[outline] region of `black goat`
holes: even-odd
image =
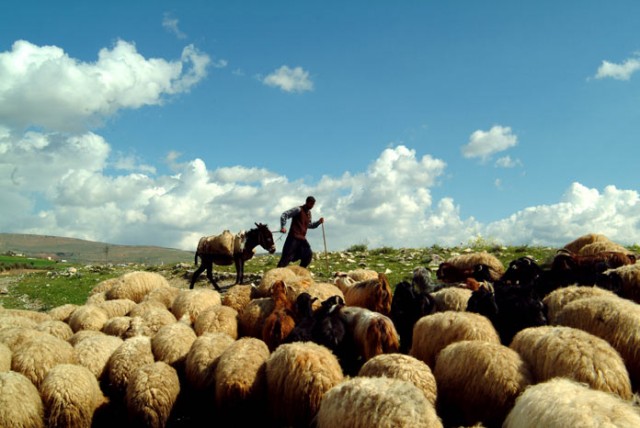
[[[420,318],[431,313],[435,305],[435,300],[429,293],[415,290],[414,286],[406,281],[402,281],[396,285],[391,305],[390,317],[400,337],[400,352],[406,353],[410,350],[412,342],[413,327]]]
[[[525,328],[539,326],[547,324],[546,307],[532,286],[526,285],[506,285],[498,280],[493,286],[493,291],[483,285],[472,293],[467,305],[467,311],[478,313],[487,317],[492,323],[499,334],[503,344],[508,346],[516,333]]]

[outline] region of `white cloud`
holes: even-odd
[[[522,162],[518,159],[513,159],[509,156],[505,156],[496,160],[495,165],[496,167],[505,168],[514,168],[520,166],[522,166]]]
[[[134,44],[120,40],[110,49],[100,49],[97,61],[92,63],[80,61],[70,57],[60,48],[53,46],[40,46],[21,40],[14,43],[11,51],[0,52],[0,116],[6,126],[18,129],[35,126],[57,131],[76,131],[90,128],[121,109],[162,104],[165,96],[186,92],[205,77],[210,58],[200,52],[192,45],[185,47],[179,61],[170,61],[158,58],[147,59],[138,53]]]
[[[608,78],[612,78],[618,80],[629,80],[634,73],[640,70],[640,59],[636,57],[627,59],[621,64],[612,63],[608,61],[603,61],[601,65],[598,69],[595,78],[599,79]]]
[[[483,162],[489,159],[494,154],[508,149],[517,145],[517,136],[513,134],[511,128],[495,125],[488,131],[477,130],[471,134],[468,144],[462,147],[462,153],[465,158],[480,158]]]
[[[173,34],[179,39],[186,39],[187,35],[180,30],[178,25],[179,21],[177,18],[173,18],[170,13],[165,13],[163,18],[162,25],[166,30]]]
[[[301,92],[312,91],[314,87],[313,83],[309,77],[309,73],[300,67],[296,67],[292,69],[285,65],[284,65],[264,78],[262,82],[268,86],[277,87],[286,92]]]
[[[640,219],[640,195],[635,190],[621,190],[613,186],[607,186],[602,193],[596,189],[590,189],[579,183],[573,183],[566,192],[559,203],[525,208],[505,219],[487,225],[484,234],[498,239],[506,243],[527,243],[535,245],[545,245],[560,246],[586,233],[602,233],[617,242],[628,244],[640,242],[640,232],[638,226]]]

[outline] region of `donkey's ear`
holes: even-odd
[[[257,222],[253,224],[257,225],[256,226],[256,227],[260,227],[260,226]]]

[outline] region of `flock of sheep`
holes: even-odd
[[[489,253],[461,254],[442,263],[434,276],[422,266],[415,269],[413,280],[391,286],[384,274],[365,269],[337,273],[333,282],[316,282],[309,270],[294,266],[266,271],[257,285],[234,285],[222,293],[206,287],[176,288],[158,273],[137,271],[97,284],[84,305],[64,305],[45,312],[0,309],[0,427],[192,427],[196,426],[343,427],[640,427],[640,407],[636,406],[640,377],[640,266],[628,250],[599,234],[588,234],[568,243],[546,267],[527,257],[512,261],[507,267]]]

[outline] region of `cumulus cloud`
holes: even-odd
[[[484,232],[488,236],[495,237],[506,243],[528,243],[534,245],[545,245],[560,246],[586,233],[602,233],[617,242],[629,244],[640,242],[640,196],[637,191],[618,189],[614,186],[608,186],[601,192],[597,189],[589,188],[577,182],[571,185],[557,204],[528,207],[504,219],[487,225]]]
[[[147,59],[138,53],[134,44],[119,39],[111,49],[101,49],[96,62],[89,63],[72,58],[60,48],[55,46],[38,46],[22,39],[13,43],[12,50],[0,53],[0,113],[4,125],[13,128],[22,129],[32,126],[59,131],[77,131],[92,128],[121,109],[134,109],[146,105],[161,105],[167,96],[186,92],[205,77],[210,60],[207,54],[200,53],[192,44],[185,47],[179,60],[169,61],[158,58]]]
[[[512,131],[510,127],[504,127],[497,124],[488,131],[477,130],[471,134],[468,144],[462,147],[462,153],[465,158],[480,158],[483,162],[489,159],[496,153],[501,152],[517,145],[517,136]]]
[[[309,76],[309,72],[300,67],[296,67],[292,69],[285,65],[283,65],[272,73],[265,77],[262,81],[266,85],[279,88],[286,92],[299,92],[297,93],[312,91],[314,87],[313,83]]]
[[[627,59],[622,63],[618,64],[607,61],[603,61],[596,73],[595,78],[599,79],[610,78],[618,80],[629,80],[634,73],[640,70],[640,56],[636,55],[635,57]]]

